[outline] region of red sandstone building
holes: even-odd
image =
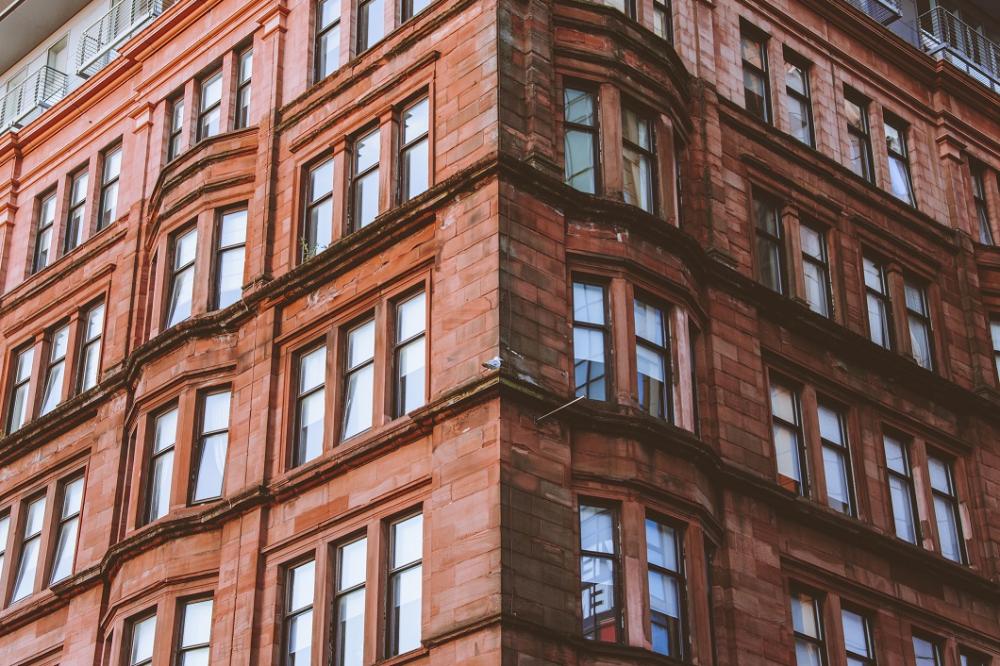
[[[1000,10],[994,0],[436,0],[5,0],[0,3],[0,582],[0,665],[325,664],[740,664],[979,666],[1000,662]]]

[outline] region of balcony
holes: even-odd
[[[0,132],[23,125],[60,100],[67,94],[68,78],[66,74],[48,66],[41,66],[13,88],[9,89],[0,102]]]
[[[172,0],[114,0],[109,11],[97,21],[86,29],[81,37],[79,48],[77,72],[79,76],[86,78],[91,76],[111,62],[118,54],[116,49],[158,16],[172,4]]]
[[[847,2],[883,25],[887,25],[901,17],[901,12],[898,0],[847,0]]]
[[[945,9],[938,7],[925,13],[918,18],[918,29],[921,48],[936,59],[946,60],[995,93],[1000,94],[1000,45],[990,39]]]

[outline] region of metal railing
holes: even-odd
[[[948,61],[983,85],[1000,94],[1000,46],[944,8],[937,7],[921,15],[917,21],[921,47],[928,53],[936,58]]]
[[[67,93],[68,78],[66,74],[49,66],[42,66],[30,74],[19,84],[7,91],[0,101],[0,132],[20,125],[32,119],[36,111],[43,111],[62,99]]]
[[[847,0],[847,2],[866,14],[883,25],[887,24],[899,18],[901,14],[898,0]]]
[[[159,15],[172,4],[172,0],[114,0],[108,12],[84,31],[80,41],[78,59],[78,74],[82,77],[89,77],[111,62],[117,55],[117,48]]]

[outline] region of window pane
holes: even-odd
[[[288,652],[290,664],[294,666],[308,666],[311,660],[312,628],[312,609],[293,617],[290,621],[288,632]]]
[[[183,628],[181,642],[181,647],[187,647],[209,643],[210,641],[212,614],[212,599],[206,599],[187,603],[184,607]]]
[[[914,200],[909,177],[909,167],[904,159],[890,155],[888,160],[891,188],[893,195],[905,202],[912,204]]]
[[[426,362],[425,339],[421,337],[399,349],[398,360],[398,388],[401,414],[405,414],[425,404],[425,368]]]
[[[889,348],[888,325],[887,315],[884,301],[872,294],[867,294],[867,305],[870,337],[873,342],[885,348]]]
[[[652,212],[652,180],[650,160],[647,156],[634,149],[627,147],[623,150],[624,172],[623,194],[625,202],[634,205],[648,212]]]
[[[131,663],[135,664],[152,659],[156,621],[155,615],[134,623],[132,628],[131,653]]]
[[[372,422],[373,400],[373,367],[370,365],[351,374],[348,381],[345,415],[344,439],[348,438],[370,428]]]
[[[325,390],[322,389],[308,395],[300,401],[299,429],[297,441],[297,456],[295,464],[301,464],[314,459],[322,453],[324,424],[325,398]]]
[[[639,344],[636,348],[637,376],[637,388],[639,405],[643,409],[654,416],[663,417],[667,416],[666,376],[667,372],[665,355],[660,352]]]
[[[317,68],[318,78],[322,79],[331,74],[339,68],[340,27],[339,24],[320,36],[317,45]],[[339,1],[323,3],[328,6],[337,5],[339,10]]]
[[[773,432],[778,470],[780,475],[802,482],[799,457],[799,448],[798,433],[785,425],[774,423]]]
[[[150,497],[149,522],[165,515],[169,511],[172,474],[173,452],[171,451],[158,457],[154,460],[150,484]]]
[[[950,495],[952,494],[952,486],[950,466],[940,459],[933,457],[928,457],[928,463],[931,485],[934,490]]]
[[[70,576],[73,572],[73,566],[76,547],[79,519],[72,519],[60,525],[51,575],[50,579],[52,584]]]
[[[423,541],[423,514],[418,514],[396,523],[392,527],[393,556],[391,560],[391,567],[395,569],[422,559]]]
[[[566,88],[564,91],[564,115],[566,122],[580,125],[591,126],[596,126],[596,106],[594,96],[588,92]]]
[[[420,647],[421,631],[422,566],[417,566],[406,570],[394,576],[392,580],[391,600],[392,624],[396,632],[393,637],[394,649],[391,654],[402,654]]]
[[[426,322],[426,295],[422,292],[401,303],[398,308],[397,325],[397,342],[404,341],[425,330]]]
[[[362,538],[339,548],[339,567],[338,590],[348,589],[365,582],[366,576],[367,538]]]
[[[577,327],[573,330],[575,395],[598,400],[606,400],[605,373],[605,343],[603,331]]]
[[[402,122],[403,138],[403,143],[409,143],[422,135],[427,133],[429,128],[429,103],[428,99],[424,99],[409,107],[403,112]]]
[[[814,638],[820,638],[820,633],[818,617],[818,609],[815,599],[809,595],[804,593],[793,593],[791,600],[791,604],[793,625],[795,632]]]
[[[309,561],[293,568],[290,572],[290,582],[289,607],[286,611],[290,613],[312,605],[314,592],[315,574],[315,561]]]
[[[336,649],[338,666],[361,666],[363,662],[364,636],[365,589],[363,588],[340,597],[337,602],[337,625],[336,629],[337,639]]]
[[[228,435],[224,433],[205,437],[201,448],[201,458],[199,462],[193,501],[200,501],[221,495],[223,482],[228,440]]]
[[[741,56],[743,60],[757,68],[763,70],[765,66],[763,51],[763,45],[752,37],[745,34],[741,36]]]
[[[934,504],[935,514],[942,556],[956,562],[961,562],[963,558],[961,547],[957,517],[952,503],[946,499],[939,497],[934,497]]]
[[[309,201],[314,202],[332,192],[333,184],[333,159],[324,162],[312,168],[309,173]]]
[[[565,176],[567,184],[580,191],[592,194],[596,193],[596,177],[594,141],[593,133],[572,129],[566,129],[564,142]]]
[[[224,308],[238,301],[242,295],[245,255],[243,248],[224,251],[219,258],[218,290],[216,307]]]
[[[360,229],[372,223],[379,214],[379,182],[380,178],[378,168],[355,180],[355,228]]]
[[[374,357],[375,330],[374,321],[369,321],[350,331],[348,342],[348,369],[352,369],[368,361]]]
[[[605,324],[604,288],[600,286],[580,283],[574,283],[573,290],[574,320],[600,325]]]
[[[901,478],[890,476],[889,481],[893,516],[896,536],[910,543],[916,543],[916,535],[912,510],[910,487]]]
[[[616,596],[613,561],[607,558],[584,556],[580,558],[583,619],[583,629],[585,638],[613,641],[617,640],[617,621]]]
[[[913,644],[916,663],[916,666],[939,666],[938,651],[937,646],[925,639],[913,636]]]
[[[384,35],[384,13],[383,0],[370,0],[365,4],[361,5],[359,9],[358,30],[360,37],[358,52],[363,51],[369,48],[382,39]]]
[[[845,646],[847,651],[855,655],[866,657],[872,656],[869,651],[868,640],[867,622],[865,618],[858,614],[848,610],[842,610],[842,621]]]
[[[829,303],[827,285],[827,276],[825,270],[819,265],[808,262],[803,262],[803,268],[805,283],[805,292],[806,300],[812,310],[825,316],[829,316]]]
[[[423,140],[406,149],[402,166],[402,180],[404,200],[408,200],[426,191],[429,185],[429,144],[428,140]]]
[[[615,550],[614,537],[614,522],[612,510],[606,507],[580,506],[580,515],[581,550],[609,554],[614,554]]]
[[[40,544],[40,538],[34,538],[23,543],[20,559],[11,597],[12,602],[20,600],[32,594],[36,575]]]
[[[174,408],[156,417],[155,421],[154,442],[153,452],[156,453],[173,446],[175,442],[178,410]]]
[[[772,382],[770,390],[770,398],[772,414],[790,423],[798,423],[798,413],[796,407],[796,397],[794,392],[790,389],[780,384]]]
[[[849,478],[846,459],[842,451],[829,446],[823,446],[823,460],[827,490],[827,496],[829,507],[844,513],[851,513],[851,503],[849,485]]]
[[[650,610],[654,613],[662,614],[675,619],[679,619],[680,613],[679,591],[677,580],[671,577],[651,570],[648,574],[648,583],[650,590]]]
[[[930,369],[933,365],[932,358],[930,332],[924,321],[911,315],[908,319],[912,354],[917,364],[924,368]]]
[[[178,236],[175,243],[174,258],[173,266],[175,270],[195,261],[197,244],[197,230],[193,229],[179,236]]]
[[[673,528],[651,519],[646,519],[645,523],[647,546],[647,559],[649,564],[665,568],[671,571],[678,571],[676,535]]]
[[[39,413],[42,415],[49,413],[61,402],[64,378],[65,362],[59,362],[49,368],[48,374]]]
[[[637,336],[658,346],[665,347],[665,331],[662,310],[635,299],[634,305],[635,309],[635,327]]]

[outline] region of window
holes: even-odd
[[[964,648],[960,648],[960,659],[959,666],[990,666],[990,659],[978,653],[970,651]]]
[[[423,98],[403,110],[401,119],[402,131],[400,154],[400,199],[405,202],[427,190],[429,183],[429,98]]]
[[[234,128],[239,129],[249,126],[252,83],[253,61],[253,47],[247,47],[237,55],[237,79],[236,106]]]
[[[672,14],[672,0],[653,0],[653,30],[656,35],[664,39],[673,44]]]
[[[387,658],[417,649],[421,646],[423,518],[421,513],[394,522],[390,527],[388,586]]]
[[[945,558],[963,564],[967,562],[958,508],[959,503],[955,489],[952,465],[940,458],[929,454],[928,463],[930,480],[940,551]]]
[[[363,661],[365,622],[366,570],[367,539],[362,537],[337,548],[336,564],[337,568],[334,605],[334,649],[336,666],[361,666]]]
[[[785,102],[792,136],[808,146],[815,146],[814,134],[811,107],[809,75],[809,64],[802,59],[786,51],[785,56],[785,79],[786,89]]]
[[[845,416],[841,411],[821,401],[818,405],[818,415],[828,506],[849,516],[854,514],[853,490],[851,480],[849,451]]]
[[[99,378],[105,308],[103,303],[92,307],[86,312],[83,318],[82,345],[80,352],[79,379],[78,384],[80,392],[85,391],[97,385]]]
[[[53,191],[42,196],[39,200],[37,218],[34,259],[32,267],[32,273],[36,273],[46,267],[54,259],[53,242],[56,201],[56,192]]]
[[[784,487],[794,491],[803,496],[807,494],[807,477],[799,393],[779,382],[771,381],[770,397],[772,416],[772,429],[780,483]]]
[[[64,483],[61,490],[61,502],[59,523],[57,529],[57,537],[50,577],[50,584],[54,584],[72,575],[73,571],[78,538],[80,517],[82,505],[84,480],[81,475]]]
[[[46,499],[43,495],[27,502],[23,525],[22,538],[19,558],[11,596],[11,604],[23,599],[34,593],[39,558],[41,547],[41,538],[44,525]]]
[[[647,517],[645,521],[652,647],[654,652],[680,659],[683,651],[682,607],[684,580],[682,571],[680,538],[675,529],[659,521]]]
[[[150,666],[153,662],[153,653],[156,622],[155,614],[131,621],[130,635],[129,666]]]
[[[379,167],[380,143],[380,130],[376,128],[356,141],[354,153],[354,165],[352,183],[353,216],[352,223],[354,230],[358,230],[373,222],[380,212],[380,171]],[[383,0],[371,0],[376,3]]]
[[[566,87],[564,91],[564,147],[565,179],[567,184],[580,191],[591,194],[597,193],[599,145],[598,140],[597,105],[596,95],[589,92]]]
[[[15,353],[15,359],[12,365],[12,381],[7,421],[7,432],[12,433],[18,430],[27,422],[29,415],[29,400],[30,384],[34,353],[34,347],[27,347]]]
[[[635,298],[634,305],[634,312],[636,339],[637,392],[640,408],[657,418],[671,419],[670,368],[667,330],[664,311]]]
[[[220,497],[222,493],[228,444],[231,395],[229,390],[206,393],[200,399],[200,410],[201,422],[199,436],[193,458],[197,465],[193,473],[191,502],[195,503]]]
[[[332,240],[333,216],[333,191],[334,163],[333,159],[328,159],[309,168],[307,176],[307,190],[304,231],[302,241],[302,259],[306,260],[328,247]]]
[[[170,161],[177,157],[181,152],[183,145],[185,106],[183,93],[179,93],[170,103],[168,143],[167,146],[167,160]]]
[[[580,560],[581,600],[583,619],[583,634],[586,639],[614,642],[621,641],[622,614],[619,602],[617,529],[617,513],[610,507],[581,505],[579,509],[581,549]]]
[[[372,424],[374,403],[374,372],[375,326],[374,320],[369,320],[348,331],[347,337],[344,416],[343,439],[347,439],[370,428]]]
[[[933,369],[933,345],[930,322],[930,314],[926,294],[926,290],[909,279],[905,279],[904,286],[906,309],[912,356],[919,366],[929,370]]]
[[[210,643],[213,602],[211,598],[183,602],[180,612],[180,626],[179,641],[177,647],[177,666],[185,666],[209,663]]]
[[[991,338],[992,342],[994,359],[995,366],[998,378],[998,382],[1000,382],[1000,320],[992,320],[990,323]]]
[[[315,80],[319,81],[330,75],[339,68],[341,0],[319,0],[316,5],[316,33],[314,49],[315,65]]]
[[[656,208],[654,179],[656,174],[656,158],[654,150],[654,140],[651,120],[633,109],[623,106],[622,116],[623,162],[624,167],[623,182],[623,194],[625,202],[637,206],[648,213],[655,213]]]
[[[827,253],[827,245],[824,232],[811,226],[804,222],[799,222],[800,240],[805,292],[805,298],[811,310],[828,318],[832,313],[831,303],[829,263]]]
[[[875,666],[876,662],[871,629],[869,620],[866,616],[843,607],[841,615],[847,666]]]
[[[149,523],[167,514],[170,508],[173,471],[174,449],[176,441],[178,410],[175,405],[154,418],[153,429],[153,438],[147,476],[146,505],[143,524]]]
[[[863,267],[869,330],[870,339],[876,344],[887,349],[892,349],[893,345],[891,314],[891,308],[884,265],[866,256],[863,260]]]
[[[8,540],[10,524],[10,514],[8,512],[0,516],[0,573],[3,572],[6,559],[6,549]]]
[[[363,53],[382,39],[385,33],[384,18],[385,14],[384,5],[384,0],[360,0],[358,7],[357,32],[357,55]]]
[[[912,544],[917,544],[920,536],[915,518],[917,515],[916,500],[907,444],[899,438],[887,434],[883,437],[894,527],[896,536]]]
[[[215,279],[214,309],[219,309],[227,307],[242,298],[247,220],[247,209],[227,211],[221,215],[219,222],[215,263]]]
[[[426,366],[425,334],[426,326],[426,295],[422,292],[409,298],[398,305],[396,311],[396,328],[394,358],[396,372],[395,401],[395,416],[402,416],[425,404]]]
[[[871,183],[875,183],[868,109],[868,101],[853,91],[845,88],[845,114],[847,121],[848,143],[848,166],[856,174]]]
[[[401,5],[401,19],[403,23],[421,12],[429,6],[431,0],[402,0]]]
[[[985,167],[979,163],[970,161],[970,170],[972,178],[973,197],[978,223],[980,242],[987,245],[994,245],[994,240],[989,215],[985,185]]]
[[[199,86],[199,107],[197,137],[199,141],[219,134],[222,130],[221,106],[223,89],[223,77],[221,69],[208,75],[201,80]]]
[[[943,662],[942,659],[940,646],[934,641],[915,635],[912,638],[915,662],[915,666],[942,666]]]
[[[68,350],[69,326],[64,324],[51,333],[49,341],[49,360],[46,370],[42,400],[39,411],[40,416],[46,414],[53,410],[62,400],[67,350]]]
[[[902,121],[887,116],[884,125],[886,137],[890,185],[892,194],[901,200],[911,205],[915,205],[910,170],[906,137],[906,128]]]
[[[315,585],[315,560],[310,560],[287,570],[284,627],[285,656],[282,662],[287,666],[306,666],[310,663],[312,654],[313,612]]]
[[[292,466],[298,466],[316,458],[322,453],[323,445],[325,406],[325,375],[327,350],[326,346],[320,346],[298,356],[297,421],[296,425],[295,444],[292,454]]]
[[[73,174],[70,178],[70,186],[69,207],[63,245],[64,253],[68,253],[82,243],[86,222],[85,217],[87,192],[89,181],[89,176],[86,166]]]
[[[763,196],[753,196],[753,209],[755,225],[755,243],[757,280],[763,285],[779,293],[785,293],[784,273],[785,262],[782,225],[779,207],[775,201]]]
[[[797,666],[823,666],[825,662],[825,650],[820,605],[819,600],[810,594],[802,591],[793,591],[791,597],[791,607],[796,659]]]
[[[760,33],[744,24],[741,28],[741,49],[745,106],[746,110],[765,123],[771,123],[771,113],[767,51],[765,37]]]
[[[100,198],[100,208],[97,226],[98,231],[104,229],[117,219],[117,213],[119,181],[121,171],[122,149],[119,145],[105,151],[102,162],[102,176]]]
[[[609,333],[606,318],[607,309],[605,289],[602,285],[573,282],[573,335],[575,396],[604,401],[607,397],[606,374],[606,342]]]
[[[197,228],[192,228],[177,235],[173,242],[173,263],[170,277],[166,328],[171,327],[190,317],[192,311],[197,241]]]

